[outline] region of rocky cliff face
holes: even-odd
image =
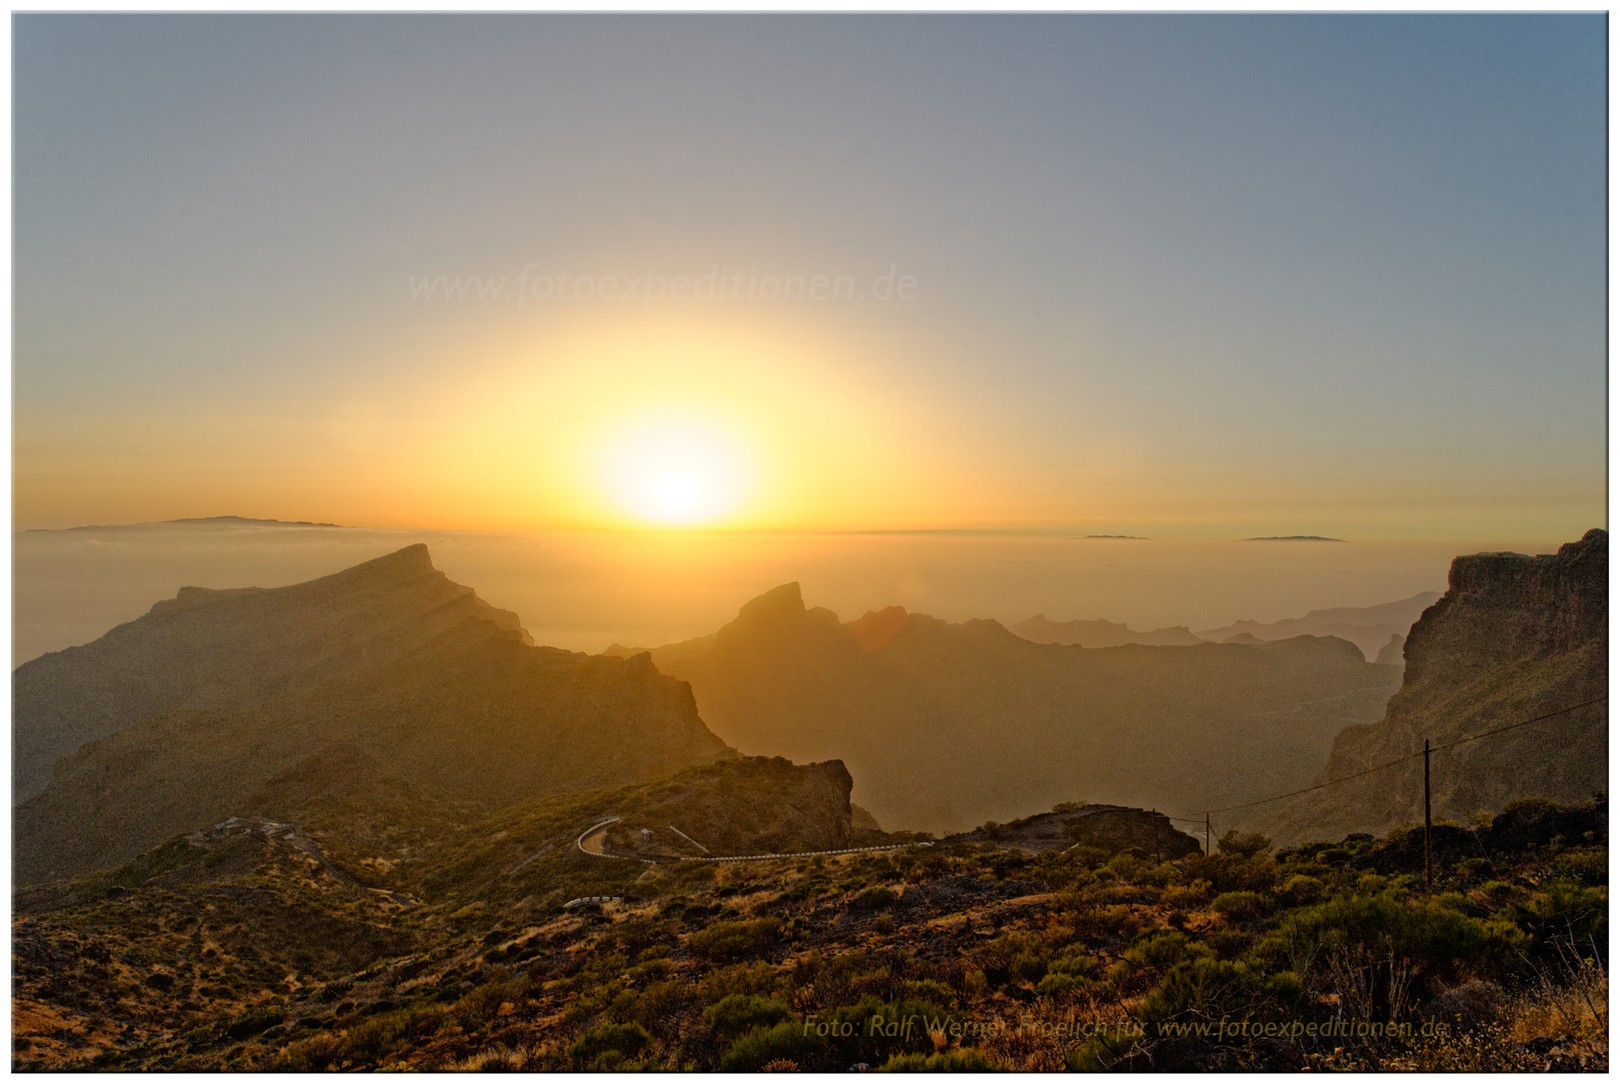
[[[1405,652],[1408,668],[1403,694],[1428,694],[1468,682],[1491,670],[1584,649],[1606,636],[1607,602],[1607,533],[1592,529],[1579,541],[1563,545],[1555,555],[1530,556],[1514,553],[1487,553],[1455,558],[1450,572],[1448,592],[1413,625]]]
[[[1580,706],[1562,715],[1434,753],[1431,762],[1435,815],[1455,817],[1498,809],[1515,798],[1534,795],[1575,802],[1607,788],[1607,702],[1585,705],[1607,694],[1607,534],[1594,529],[1550,556],[1492,553],[1460,557],[1453,562],[1447,593],[1418,619],[1406,641],[1404,682],[1380,723],[1346,728],[1337,738],[1321,780],[1345,777],[1422,749],[1425,738],[1437,747],[1532,717]],[[1422,818],[1422,763],[1420,759],[1358,780],[1351,780],[1271,811],[1263,824],[1282,839],[1336,836],[1352,830],[1379,830]]]
[[[668,781],[668,795],[645,801],[608,831],[607,849],[645,855],[751,855],[833,850],[850,846],[853,834],[850,794],[854,782],[841,760],[798,765],[781,758],[742,758],[684,772]]]
[[[90,645],[40,658],[15,673],[18,768],[35,793],[15,809],[16,874],[20,882],[113,865],[173,835],[238,813],[289,767],[313,757],[363,750],[381,774],[412,784],[428,796],[497,808],[558,791],[628,783],[732,754],[700,719],[689,687],[659,673],[647,657],[593,657],[531,645],[515,617],[491,607],[432,568],[426,548],[418,546],[317,581],[277,590],[188,591]],[[48,763],[56,765],[49,784],[39,791]]]

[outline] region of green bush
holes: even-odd
[[[240,1040],[280,1024],[286,1017],[285,1009],[279,1006],[270,1005],[251,1008],[232,1021],[227,1029],[230,1038]]]
[[[1574,950],[1577,954],[1607,956],[1607,887],[1585,887],[1566,880],[1551,884],[1544,893],[1532,898],[1516,908],[1516,923],[1530,934],[1532,954],[1543,959],[1551,959],[1563,951]]]
[[[1101,974],[1101,962],[1090,953],[1084,944],[1076,943],[1064,947],[1048,962],[1047,969],[1049,975],[1059,975],[1074,979],[1079,982],[1095,981]]]
[[[874,910],[892,905],[898,900],[898,894],[892,889],[883,885],[871,885],[861,891],[851,902],[851,906],[859,910]]]
[[[1316,983],[1323,992],[1333,991],[1324,979],[1334,956],[1360,963],[1369,958],[1409,965],[1416,989],[1431,993],[1440,982],[1454,982],[1465,976],[1488,977],[1510,963],[1514,949],[1523,945],[1524,935],[1505,922],[1485,923],[1428,900],[1408,901],[1385,895],[1346,893],[1314,906],[1288,912],[1250,955],[1277,970],[1289,970]]]
[[[1226,917],[1233,922],[1242,923],[1253,922],[1265,914],[1267,903],[1265,898],[1256,892],[1243,890],[1222,893],[1214,898],[1210,905],[1211,910]]]
[[[589,1030],[576,1039],[570,1049],[570,1056],[577,1067],[587,1068],[609,1064],[604,1059],[606,1055],[616,1055],[614,1062],[638,1056],[650,1044],[650,1035],[640,1023],[608,1023]]]
[[[849,1033],[828,1040],[825,1048],[831,1065],[841,1070],[856,1064],[887,1060],[890,1056],[912,1052],[933,1052],[928,1027],[944,1025],[956,1018],[951,1010],[931,1002],[904,997],[893,1000],[883,1000],[875,996],[866,996],[853,1005],[841,1006],[823,1015],[823,1021],[831,1024],[831,1029]]]
[[[706,1010],[705,1015],[716,1034],[724,1038],[733,1039],[754,1028],[774,1026],[790,1018],[790,1010],[786,1002],[773,998],[734,994],[726,997]]]
[[[1111,1071],[1131,1050],[1137,1040],[1129,1035],[1109,1033],[1090,1037],[1066,1055],[1065,1068],[1071,1072],[1098,1072]]]
[[[779,941],[781,922],[773,917],[746,921],[725,921],[691,933],[687,945],[695,955],[714,962],[727,962],[758,956],[767,951]]]
[[[1049,973],[1042,978],[1036,987],[1036,992],[1041,996],[1055,999],[1064,997],[1089,985],[1089,981],[1072,975],[1059,973]]]
[[[1108,972],[1109,979],[1116,987],[1124,987],[1141,974],[1154,971],[1166,971],[1177,964],[1192,958],[1214,956],[1212,950],[1200,943],[1189,942],[1185,935],[1175,930],[1155,930],[1142,935],[1125,950]]]
[[[1304,874],[1294,874],[1282,887],[1282,895],[1294,905],[1308,905],[1321,901],[1327,889],[1320,879]]]
[[[820,1040],[806,1033],[803,1022],[785,1021],[766,1028],[759,1028],[743,1034],[721,1055],[720,1070],[727,1072],[756,1072],[771,1062],[786,1061],[809,1068],[816,1066],[822,1053],[823,1045]]]
[[[1297,1008],[1305,996],[1298,980],[1290,973],[1267,976],[1247,963],[1199,956],[1176,964],[1146,997],[1138,1011],[1139,1020],[1150,1030],[1157,1024],[1183,1017],[1209,1018],[1213,1017],[1252,1018],[1276,1016]]]

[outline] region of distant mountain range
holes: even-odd
[[[1144,631],[1131,630],[1126,624],[1100,619],[1054,622],[1040,614],[1021,622],[1008,625],[1007,629],[1021,638],[1042,644],[1078,645],[1087,648],[1104,648],[1127,644],[1158,645],[1197,645],[1201,639],[1183,626]]]
[[[1356,644],[1367,656],[1377,658],[1388,645],[1392,636],[1406,634],[1422,613],[1441,597],[1439,592],[1425,592],[1405,599],[1367,607],[1348,607],[1313,610],[1301,617],[1263,623],[1250,620],[1240,620],[1224,627],[1197,631],[1197,638],[1213,641],[1229,641],[1241,635],[1248,635],[1244,640],[1274,641],[1303,634],[1338,637]]]
[[[657,672],[649,661],[594,657],[534,646],[514,615],[492,607],[433,567],[426,546],[416,545],[325,578],[279,589],[188,589],[94,642],[37,658],[14,672],[15,873],[19,882],[113,865],[173,835],[237,813],[250,801],[271,805],[291,774],[311,762],[344,754],[366,763],[361,775],[371,784],[406,783],[427,798],[499,807],[548,792],[626,783],[733,754],[700,720],[689,688]]]
[[[1304,635],[1335,637],[1354,643],[1377,663],[1402,664],[1400,642],[1421,613],[1442,594],[1429,591],[1403,600],[1361,608],[1336,608],[1313,610],[1304,616],[1265,623],[1245,619],[1224,627],[1195,632],[1183,626],[1137,631],[1124,624],[1100,619],[1057,622],[1040,615],[1007,626],[1011,632],[1032,642],[1102,648],[1128,644],[1167,646],[1193,645],[1203,641],[1239,644],[1256,644]]]
[[[651,650],[659,670],[691,683],[703,716],[716,733],[743,751],[807,760],[836,756],[846,761],[855,780],[855,798],[888,827],[948,831],[1015,817],[1075,796],[1169,810],[1310,779],[1304,763],[1325,754],[1329,741],[1346,723],[1376,718],[1399,680],[1398,670],[1372,664],[1349,642],[1310,636],[1256,646],[1201,643],[1182,648],[1086,648],[1033,643],[988,620],[951,624],[893,606],[844,624],[831,610],[806,608],[798,585],[789,583],[747,603],[734,621],[712,635]]]

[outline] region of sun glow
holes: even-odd
[[[922,435],[909,419],[911,401],[877,374],[881,366],[857,336],[809,323],[725,323],[707,318],[584,318],[534,331],[445,340],[443,356],[488,355],[478,378],[426,401],[422,430],[438,429],[409,474],[422,493],[416,501],[434,500],[463,527],[718,532],[739,530],[909,527],[928,520],[951,501],[962,477],[924,459]]]
[[[719,427],[706,419],[673,417],[657,419],[636,418],[608,440],[606,484],[619,508],[635,519],[655,525],[685,527],[713,524],[736,511],[747,490],[742,447]]]

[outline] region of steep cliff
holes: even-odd
[[[1454,817],[1498,809],[1515,798],[1534,795],[1577,802],[1607,788],[1607,702],[1607,657],[1607,534],[1594,529],[1552,555],[1489,553],[1456,558],[1451,568],[1448,591],[1418,619],[1406,641],[1404,682],[1379,723],[1348,727],[1338,735],[1320,781],[1346,777],[1422,750],[1425,738],[1439,748],[1431,760],[1434,815]],[[1263,814],[1262,826],[1283,840],[1336,836],[1352,830],[1376,831],[1422,818],[1422,761],[1417,759],[1292,800]],[[1497,734],[1486,732],[1552,713],[1560,714]]]

